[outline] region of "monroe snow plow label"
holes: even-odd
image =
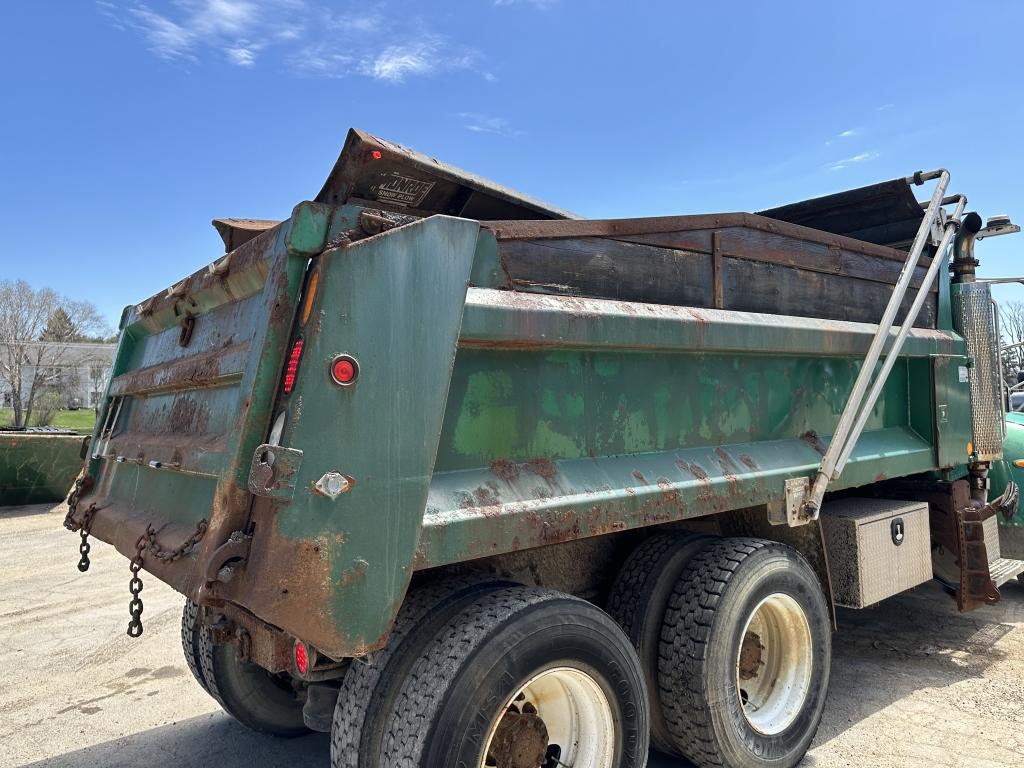
[[[379,184],[376,191],[376,200],[414,207],[419,205],[434,186],[433,182],[422,181],[394,173]]]

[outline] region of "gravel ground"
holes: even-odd
[[[145,634],[137,641],[126,636],[129,573],[126,560],[101,543],[93,547],[93,568],[84,576],[76,570],[78,538],[62,529],[62,508],[34,507],[0,509],[0,766],[195,768],[324,768],[328,763],[328,738],[321,734],[284,742],[250,733],[222,713],[193,680],[181,655],[178,633],[182,598],[152,578],[145,579]],[[1024,585],[1007,585],[1001,604],[961,616],[940,590],[929,585],[868,612],[842,612],[835,647],[831,692],[818,736],[804,765],[819,768],[858,766],[993,768],[1024,765]],[[650,768],[673,768],[683,764],[653,755]]]

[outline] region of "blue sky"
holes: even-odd
[[[983,217],[1006,211],[1024,223],[1021,83],[1024,3],[995,0],[977,4],[874,2],[583,2],[579,0],[454,0],[445,3],[306,0],[49,0],[6,4],[0,38],[0,81],[5,109],[0,125],[0,274],[94,301],[114,324],[122,306],[139,301],[220,255],[220,243],[208,220],[216,216],[285,217],[296,202],[316,195],[351,126],[364,128],[587,216],[632,216],[758,209],[944,165]],[[1024,235],[989,240],[978,248],[986,275],[1021,274]],[[1001,299],[1024,299],[1024,287],[1000,289]]]

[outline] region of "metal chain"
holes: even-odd
[[[171,563],[185,556],[204,537],[209,525],[207,519],[202,519],[197,523],[195,531],[178,546],[172,549],[163,549],[156,540],[156,529],[148,524],[146,530],[139,538],[136,544],[136,552],[130,563],[131,578],[128,586],[132,597],[129,604],[130,620],[127,630],[129,637],[138,638],[143,634],[142,616],[144,605],[140,595],[143,589],[143,583],[140,575],[143,565],[143,555],[148,550],[152,557],[164,563]],[[79,550],[81,556],[78,565],[80,572],[86,572],[90,566],[89,554],[91,549],[88,538],[93,520],[98,508],[95,503],[89,504],[80,521],[76,519],[77,508],[81,495],[91,489],[93,481],[90,475],[80,475],[75,481],[67,499],[68,509],[63,525],[70,531],[80,533],[81,539]]]
[[[76,479],[70,492],[67,498],[68,509],[64,521],[64,527],[72,532],[77,531],[81,528],[81,524],[76,521],[74,517],[76,513],[79,500],[81,495],[86,489],[86,478],[90,479],[88,484],[91,488],[91,477],[86,475],[79,475]]]
[[[151,525],[147,527],[146,536],[147,542],[146,547],[155,558],[165,563],[174,562],[190,552],[193,547],[202,539],[208,528],[208,523],[207,519],[201,519],[196,526],[196,530],[176,548],[169,550],[164,549],[156,542],[156,531]]]
[[[143,555],[146,550],[157,560],[167,563],[173,562],[188,554],[191,550],[203,537],[208,529],[208,520],[202,519],[196,524],[196,530],[177,547],[169,550],[162,548],[156,540],[156,531],[152,525],[147,525],[145,533],[140,536],[136,544],[136,553],[130,564],[131,577],[129,587],[132,598],[129,604],[130,620],[127,630],[128,637],[139,638],[144,630],[141,617],[145,606],[140,596],[144,584],[139,574],[143,566]]]
[[[83,573],[88,571],[90,566],[89,554],[92,546],[88,542],[92,522],[97,509],[96,505],[93,502],[86,510],[79,530],[81,539],[79,550],[81,556],[77,567],[79,571]]]
[[[127,630],[128,637],[139,638],[144,630],[141,617],[144,607],[140,594],[143,588],[143,583],[138,574],[143,566],[143,553],[147,545],[147,535],[143,534],[138,540],[136,546],[136,554],[129,564],[132,577],[129,583],[129,590],[132,596],[129,606],[131,618]],[[152,526],[148,526],[147,533],[152,530]]]
[[[91,547],[88,540],[94,515],[98,509],[94,502],[86,509],[81,521],[76,520],[75,516],[81,495],[92,487],[92,478],[88,475],[79,475],[76,479],[67,499],[68,510],[64,520],[64,527],[73,532],[80,532],[81,540],[79,547],[80,559],[77,566],[79,571],[84,573],[89,570],[90,564],[89,554]]]

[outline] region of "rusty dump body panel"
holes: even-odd
[[[184,557],[165,563],[143,552],[143,568],[197,601],[251,627],[281,632],[264,654],[278,665],[288,637],[299,637],[331,659],[362,655],[384,643],[413,572],[729,511],[756,509],[783,501],[785,480],[813,473],[843,408],[906,254],[888,246],[747,213],[585,221],[367,134],[353,132],[316,202],[301,203],[285,222],[219,221],[229,253],[158,295],[126,310],[105,409],[99,416],[86,470],[96,481],[78,507],[95,509],[91,532],[131,558],[148,528],[165,551],[206,530]],[[836,491],[927,472],[962,469],[970,433],[967,389],[956,373],[967,361],[964,341],[951,326],[948,277],[944,273],[912,330]],[[355,379],[341,383],[331,373],[339,359],[354,361]],[[876,198],[868,194],[872,227],[885,225]],[[857,227],[848,205],[836,228]]]

